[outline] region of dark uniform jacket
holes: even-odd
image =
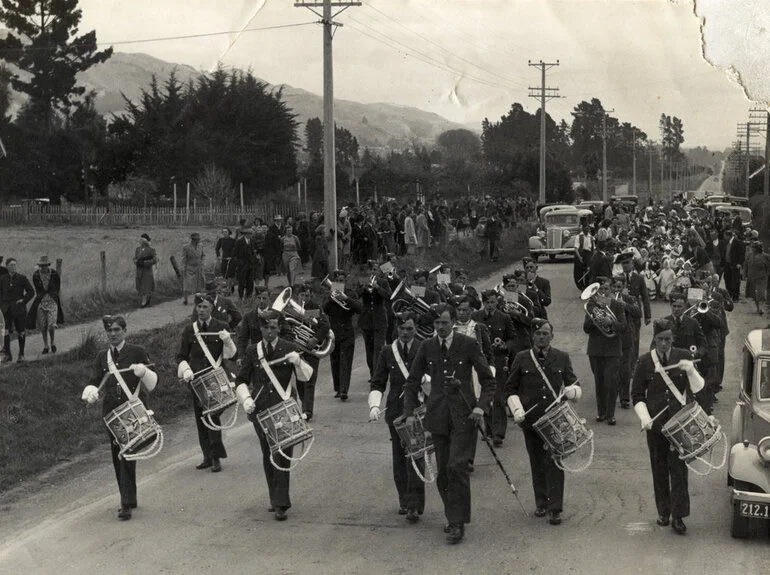
[[[475,339],[481,348],[482,352],[490,365],[493,365],[494,361],[494,351],[489,336],[489,332],[487,327],[484,323],[473,320],[469,320],[474,322],[475,327],[473,336],[463,333],[460,335],[466,335]],[[461,327],[459,323],[455,323],[454,330],[456,334]]]
[[[464,286],[454,283],[449,285],[449,287],[452,293],[457,296],[466,295],[471,299],[471,307],[476,310],[480,309],[483,306],[477,290],[473,286],[469,285]]]
[[[8,273],[0,276],[0,311],[7,316],[7,312],[10,308],[14,308],[14,313],[18,314],[22,311],[26,314],[26,305],[33,299],[35,292],[27,277],[19,273],[12,274]],[[20,304],[15,303],[19,300],[23,300]]]
[[[504,396],[518,395],[525,411],[537,405],[531,412],[526,415],[524,425],[531,426],[545,413],[546,408],[550,406],[556,398],[543,379],[533,361],[529,349],[516,354],[506,383]],[[565,352],[551,347],[546,354],[544,361],[541,366],[553,389],[553,393],[559,394],[562,387],[576,383],[577,379],[572,367],[569,355]]]
[[[340,306],[329,297],[323,306],[323,310],[329,318],[331,328],[337,337],[343,334],[353,334],[353,328],[352,319],[354,315],[362,312],[362,305],[353,292],[346,289],[345,293],[350,298],[347,302],[349,309],[345,309]]]
[[[596,249],[592,255],[589,264],[589,274],[590,282],[597,282],[596,277],[605,277],[610,278],[612,275],[612,261],[603,251]]]
[[[426,374],[431,377],[431,389],[426,401],[426,413],[423,423],[426,430],[436,434],[449,435],[451,429],[468,429],[470,412],[476,405],[488,413],[496,387],[495,379],[478,343],[470,337],[455,333],[446,358],[442,358],[439,337],[435,336],[423,342],[420,347],[410,369],[410,374],[405,387],[404,402],[404,415],[411,416],[418,405],[418,393],[421,388],[422,377]],[[475,399],[472,382],[472,368],[475,368],[481,388],[481,393],[477,402]],[[454,385],[447,381],[453,373],[460,385]]]
[[[627,274],[624,271],[623,275],[626,276],[626,285],[630,295],[637,297],[641,299],[641,308],[642,314],[633,318],[633,325],[635,329],[639,329],[642,318],[651,318],[651,314],[649,293],[643,277],[637,271],[633,271]]]
[[[618,320],[613,322],[616,337],[607,337],[597,328],[591,318],[586,313],[584,320],[583,329],[589,336],[587,348],[587,355],[591,356],[606,357],[622,357],[622,335],[626,329],[626,321],[625,310],[619,302],[611,300],[609,307]]]
[[[283,401],[280,395],[275,389],[268,376],[262,368],[258,357],[257,344],[248,346],[244,355],[240,370],[236,378],[236,386],[242,383],[247,384],[251,391],[251,395],[256,407],[251,417]],[[266,349],[264,357],[268,361],[280,358],[293,351],[301,352],[295,344],[278,337],[274,342],[274,349],[268,354]],[[292,364],[286,362],[270,366],[278,381],[284,389],[288,386],[295,368]],[[296,389],[293,385],[289,390],[292,397],[298,401]]]
[[[551,285],[549,280],[543,277],[538,276],[532,281],[537,289],[536,292],[544,315],[541,317],[547,318],[547,313],[545,309],[547,307],[551,304],[552,299],[551,294]],[[527,293],[527,294],[529,298],[529,293]]]
[[[622,347],[625,349],[632,347],[635,336],[635,325],[639,322],[642,315],[642,311],[637,297],[630,295],[625,295],[621,294],[619,300],[615,300],[625,309],[626,322],[626,326],[621,335]]]
[[[659,432],[664,424],[682,408],[681,404],[669,390],[661,375],[655,372],[654,364],[650,352],[640,356],[634,375],[631,391],[632,400],[634,405],[640,402],[646,402],[650,416],[654,418],[664,407],[668,406],[668,410],[655,420],[653,424],[653,431]],[[679,391],[686,394],[688,404],[694,397],[690,388],[687,375],[682,369],[672,369],[667,372],[672,382]],[[660,359],[662,366],[674,364],[683,359],[692,359],[689,350],[672,347],[667,361],[664,365]]]
[[[36,325],[38,308],[41,301],[47,293],[57,304],[57,324],[63,324],[64,318],[60,298],[60,276],[55,270],[51,270],[50,274],[50,278],[47,289],[43,287],[43,283],[40,274],[39,269],[33,273],[33,283],[36,293],[35,297],[27,315],[26,322],[26,327],[28,330],[35,329]]]
[[[361,309],[358,321],[359,328],[363,330],[385,330],[387,326],[387,319],[388,317],[386,305],[389,301],[392,292],[386,279],[379,277],[376,281],[376,286],[371,292],[366,288],[362,289],[359,297],[361,305]]]
[[[195,374],[211,365],[195,336],[192,323],[185,325],[183,330],[179,350],[176,359],[178,363],[186,360]],[[223,341],[216,335],[209,335],[207,336],[201,336],[208,348],[211,355],[215,361],[222,355],[223,349]],[[217,333],[222,330],[228,330],[228,324],[212,317],[208,322],[208,326],[204,329],[199,325],[200,332]]]
[[[238,325],[241,322],[242,316],[234,304],[230,299],[217,295],[212,312],[212,317],[229,325],[229,330],[234,330]],[[194,308],[192,314],[192,321],[196,321],[198,317],[197,308]]]
[[[114,375],[109,375],[102,390],[104,397],[102,408],[103,417],[130,399],[128,398]],[[149,358],[144,348],[140,346],[127,343],[125,342],[116,359],[113,353],[113,360],[118,369],[128,368],[132,364],[150,364]],[[109,371],[107,361],[107,350],[101,350],[97,355],[95,360],[90,384],[98,387],[104,376]],[[140,384],[138,379],[131,370],[120,374],[132,395]],[[144,392],[140,392],[139,398],[144,402],[146,398]]]
[[[262,335],[259,320],[259,311],[255,309],[246,313],[236,327],[236,344],[239,356],[242,357],[249,345],[255,344],[262,340]],[[278,336],[287,339],[293,338],[291,329],[285,322],[281,324],[281,331]]]
[[[511,317],[497,309],[491,316],[487,316],[487,312],[483,309],[474,313],[472,317],[475,321],[484,323],[488,330],[491,343],[500,338],[506,345],[506,349],[494,349],[494,355],[506,355],[514,351],[515,339],[516,335]]]
[[[385,421],[390,424],[403,413],[403,403],[404,385],[406,380],[395,358],[391,345],[384,345],[379,353],[375,371],[371,384],[371,391],[379,391],[384,394],[386,389],[389,378],[390,386],[386,400]],[[417,353],[420,343],[414,338],[410,343],[408,353],[403,352],[403,344],[396,339],[404,366],[409,370]]]
[[[253,269],[257,263],[257,253],[255,250],[255,243],[252,239],[247,241],[246,237],[244,235],[235,241],[232,252],[232,259],[239,270]]]
[[[702,329],[698,321],[694,319],[686,317],[682,317],[679,323],[672,314],[662,318],[672,323],[673,347],[688,350],[693,346],[697,346],[696,357],[703,357],[707,350],[707,341]]]

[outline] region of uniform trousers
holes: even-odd
[[[313,374],[307,382],[297,381],[296,384],[303,411],[312,414],[314,406],[314,397],[320,359],[314,356],[307,354],[302,355],[303,360],[311,366],[313,370]]]
[[[590,365],[594,376],[596,389],[596,399],[598,416],[608,419],[614,418],[615,406],[617,400],[618,386],[618,380],[621,358],[620,356],[610,356],[612,357],[589,355]]]
[[[238,294],[239,298],[247,297],[251,297],[253,292],[255,277],[254,269],[251,266],[240,264],[237,275],[238,285]]]
[[[561,512],[563,505],[563,497],[565,478],[564,472],[556,466],[542,439],[532,427],[524,425],[523,430],[526,448],[529,456],[532,480],[535,497],[536,506],[551,511]]]
[[[717,379],[717,390],[721,389],[724,376],[725,364],[725,357],[726,335],[721,335],[720,343],[718,349],[718,361],[716,377]]]
[[[335,329],[336,341],[334,350],[330,356],[330,361],[334,391],[337,392],[347,394],[349,390],[355,346],[355,336],[352,332],[348,333],[337,333]]]
[[[362,336],[364,341],[366,354],[366,360],[369,370],[370,378],[373,377],[377,359],[381,350],[385,343],[385,339],[387,326],[383,325],[370,329],[362,329]]]
[[[136,461],[127,461],[119,456],[120,448],[109,431],[108,432],[110,441],[112,460],[121,498],[121,505],[136,507],[137,503],[136,472]]]
[[[276,469],[270,461],[270,446],[263,431],[258,422],[252,419],[259,441],[263,457],[263,468],[268,490],[271,507],[288,509],[292,506],[289,493],[290,483],[290,472]],[[274,456],[275,461],[280,467],[287,468],[291,462],[277,452]],[[286,455],[291,457],[293,453],[293,447],[282,449]]]
[[[690,505],[688,489],[688,476],[686,464],[679,457],[677,452],[671,449],[669,442],[659,431],[647,431],[647,441],[650,457],[656,506],[659,516],[679,518],[688,517],[690,510]]]
[[[400,439],[393,424],[388,424],[391,437],[393,470],[394,480],[398,494],[400,508],[415,510],[422,514],[425,506],[425,485],[416,474],[411,461],[406,456]],[[417,465],[424,477],[424,460],[418,460]]]
[[[725,265],[724,272],[725,286],[731,297],[735,301],[739,300],[740,294],[741,275],[740,266],[729,263]]]
[[[227,453],[222,441],[222,432],[212,430],[205,426],[201,418],[203,413],[202,408],[195,394],[193,393],[194,412],[198,435],[200,445],[204,459],[209,460],[227,458]],[[218,426],[221,424],[220,415],[214,415],[210,417],[212,423]]]
[[[631,346],[623,347],[623,354],[620,360],[618,383],[618,395],[621,402],[630,402],[630,382],[632,370],[634,364],[632,360],[633,352],[634,349],[633,344]]]
[[[503,354],[494,354],[494,363],[496,379],[496,389],[489,415],[485,417],[488,431],[493,439],[503,440],[506,434],[508,421],[506,406],[505,385],[507,380],[508,372],[506,368],[508,362],[507,355]]]
[[[435,451],[437,468],[437,485],[444,507],[446,519],[450,523],[469,523],[471,514],[471,501],[470,478],[467,465],[472,447],[477,440],[477,428],[470,419],[458,426],[452,425],[448,435],[432,433]]]

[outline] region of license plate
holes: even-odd
[[[740,502],[739,514],[744,517],[766,519],[770,519],[770,504],[764,503],[760,503]]]

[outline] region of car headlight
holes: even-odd
[[[759,456],[762,460],[766,462],[770,462],[770,436],[766,436],[759,441],[757,448]]]
[[[570,237],[570,231],[567,229],[565,229],[563,233],[563,235],[565,239]]]

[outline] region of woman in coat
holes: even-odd
[[[57,352],[54,340],[55,330],[64,320],[60,299],[60,277],[56,270],[51,269],[48,256],[42,256],[38,264],[39,269],[33,273],[32,280],[36,295],[26,316],[26,326],[27,330],[38,328],[42,335],[44,347],[42,353],[46,355],[49,351],[49,336],[51,346],[50,351]]]
[[[151,240],[148,234],[145,233],[141,235],[140,245],[135,250],[134,262],[136,267],[136,289],[141,299],[140,306],[143,308],[149,306],[152,294],[155,286],[153,268],[157,263],[157,258],[155,249],[150,246]]]

